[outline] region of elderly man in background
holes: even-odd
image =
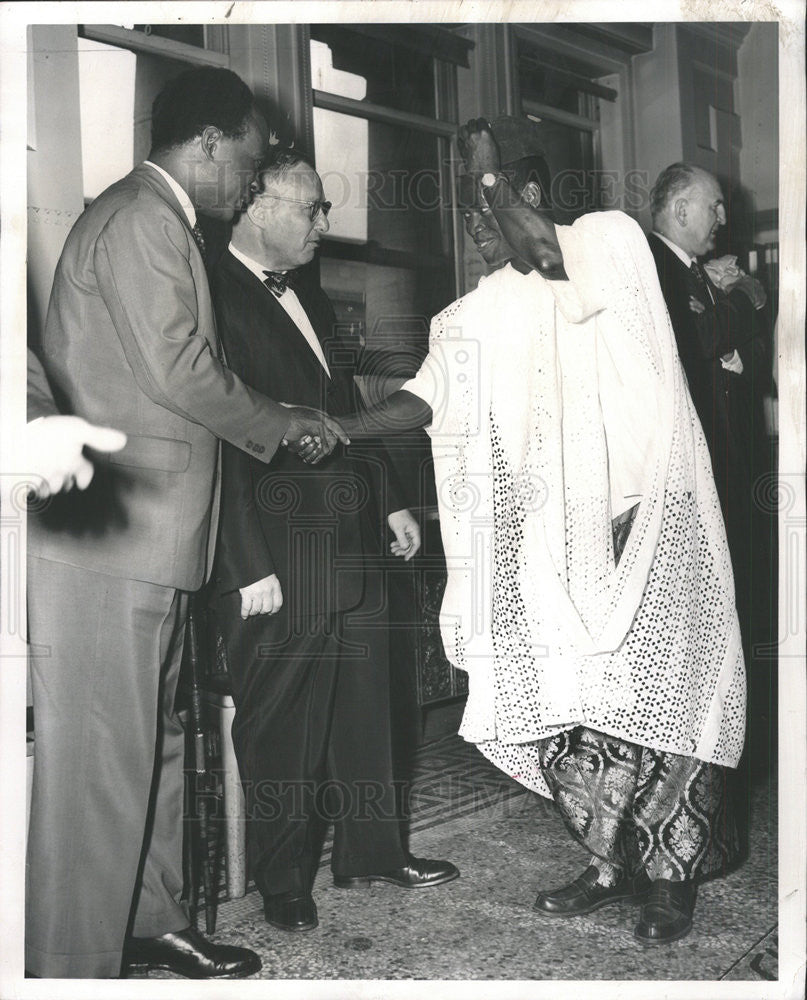
[[[417,376],[369,414],[340,422],[352,437],[415,420],[427,408],[449,578],[440,615],[448,659],[469,672],[469,696],[460,732],[504,771],[556,802],[569,832],[591,855],[587,869],[568,885],[539,892],[534,908],[550,918],[580,915],[620,900],[644,899],[635,935],[644,945],[676,941],[691,930],[695,879],[723,869],[736,854],[736,832],[727,808],[724,768],[736,766],[743,746],[745,681],[730,562],[707,450],[678,360],[672,331],[644,237],[634,222],[619,212],[590,214],[570,226],[557,226],[536,182],[519,185],[501,164],[495,127],[479,120],[460,132],[466,163],[510,247],[534,269],[525,275],[506,265],[433,320],[429,355]]]
[[[737,603],[746,654],[750,653],[751,617],[753,613],[752,542],[754,535],[753,485],[757,470],[765,466],[766,448],[761,400],[770,390],[770,366],[766,362],[757,313],[766,303],[761,285],[736,266],[736,258],[723,257],[702,264],[699,260],[714,250],[718,229],[726,223],[726,213],[721,186],[715,177],[697,166],[675,162],[661,172],[650,194],[653,229],[648,239],[675,335],[678,350],[690,392],[708,444],[714,476],[724,518],[735,578]]]

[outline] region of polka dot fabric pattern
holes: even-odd
[[[506,266],[433,320],[430,356],[416,380],[439,386],[441,406],[430,429],[449,579],[441,617],[447,656],[469,673],[469,697],[460,733],[507,773],[547,796],[536,742],[581,725],[645,747],[735,767],[744,741],[745,678],[729,556],[706,443],[688,393],[650,251],[638,226],[621,213],[596,213],[558,230],[569,282],[547,282],[537,274],[523,275]],[[618,564],[613,554],[612,520],[636,505],[636,515]],[[471,344],[476,361],[472,378],[463,366]]]

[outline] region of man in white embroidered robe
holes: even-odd
[[[591,852],[591,864],[571,885],[538,893],[535,909],[547,915],[580,915],[621,899],[644,899],[635,934],[644,944],[667,943],[691,930],[695,878],[724,869],[737,853],[736,833],[727,812],[725,769],[739,760],[744,738],[745,677],[728,550],[705,440],[685,383],[653,261],[639,226],[619,212],[593,213],[568,226],[556,226],[536,184],[518,185],[499,171],[499,153],[485,122],[460,132],[466,161],[511,247],[535,270],[524,275],[508,264],[433,319],[429,353],[418,375],[364,421],[370,431],[428,413],[448,579],[440,616],[448,659],[469,672],[469,696],[460,733],[514,778],[556,801],[570,833]],[[358,423],[342,421],[351,438],[362,432]]]

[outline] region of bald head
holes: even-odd
[[[714,248],[717,231],[726,221],[726,217],[722,191],[715,177],[701,168],[685,163],[676,163],[667,167],[659,176],[651,192],[650,199],[654,230],[673,242],[693,258],[704,254]]]

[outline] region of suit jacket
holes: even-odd
[[[29,348],[27,354],[27,418],[29,422],[40,417],[57,415],[58,411],[42,365],[35,353]]]
[[[364,563],[368,551],[377,551],[386,533],[385,513],[404,508],[403,492],[380,441],[338,448],[316,466],[309,466],[283,448],[275,454],[268,468],[240,450],[224,445],[221,528],[215,574],[220,594],[239,589],[276,572],[284,591],[284,609],[294,618],[353,608],[363,599]],[[332,305],[316,284],[294,289],[323,348],[331,374],[330,379],[305,338],[274,295],[232,253],[224,253],[213,279],[214,298],[222,340],[232,369],[255,388],[284,402],[315,407],[336,417],[356,411],[361,405],[353,377],[357,363],[357,350],[338,337]]]
[[[143,164],[104,192],[85,211],[70,232],[56,270],[40,355],[60,411],[125,430],[129,440],[124,450],[108,456],[95,456],[96,473],[89,490],[57,496],[29,520],[29,550],[38,556],[117,576],[190,590],[200,587],[209,569],[217,519],[218,437],[268,462],[288,425],[281,407],[247,387],[219,362],[215,322],[203,260],[181,207],[162,176]]]
[[[749,421],[751,375],[753,370],[748,329],[738,321],[738,314],[726,295],[706,277],[711,298],[699,285],[688,267],[663,241],[651,233],[648,240],[656,265],[662,290],[674,330],[680,359],[686,375],[691,395],[709,446],[717,488],[725,511],[728,495],[739,478],[750,488],[750,475],[747,459],[750,442],[746,437]],[[745,370],[740,374],[723,369],[720,358],[737,349]],[[699,313],[690,307],[690,297],[697,299],[704,307]]]

